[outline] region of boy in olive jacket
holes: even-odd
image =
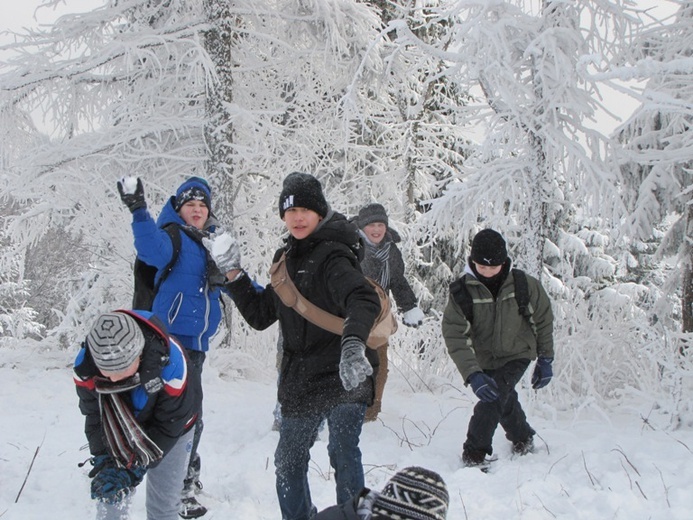
[[[492,437],[499,422],[506,433],[506,438],[513,443],[513,452],[522,455],[532,450],[534,431],[528,423],[515,389],[532,360],[538,359],[532,377],[532,385],[535,390],[546,386],[552,378],[553,344],[553,316],[549,298],[541,284],[536,278],[526,275],[529,298],[528,308],[530,317],[521,315],[516,295],[515,281],[504,238],[493,229],[484,229],[474,237],[470,256],[462,280],[472,301],[473,316],[471,324],[452,293],[443,316],[442,330],[449,354],[458,368],[466,384],[470,385],[479,399],[469,423],[466,441],[463,446],[462,463],[472,466],[484,464],[487,455],[492,455]]]

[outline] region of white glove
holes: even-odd
[[[350,336],[342,339],[341,345],[342,351],[339,366],[340,377],[344,388],[348,391],[355,389],[369,376],[373,373],[373,369],[365,355],[365,345],[357,336]]]
[[[407,326],[413,327],[417,327],[422,324],[423,320],[425,316],[422,310],[418,306],[409,310],[404,313],[402,319],[403,323]]]
[[[211,234],[209,238],[203,237],[202,242],[205,248],[209,251],[210,255],[217,266],[222,273],[227,273],[233,270],[241,270],[241,258],[240,247],[236,239],[229,233],[222,231],[220,232]]]

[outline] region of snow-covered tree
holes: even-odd
[[[693,3],[689,1],[677,1],[678,8],[669,20],[656,21],[627,48],[622,57],[624,64],[602,75],[608,78],[634,79],[644,83],[644,88],[639,97],[643,102],[630,119],[617,130],[614,138],[621,145],[619,153],[622,163],[624,191],[628,214],[624,229],[635,245],[652,243],[658,245],[656,253],[651,246],[635,256],[639,262],[634,266],[644,277],[652,271],[652,262],[674,256],[678,264],[665,283],[658,283],[666,296],[676,294],[681,298],[680,305],[674,305],[674,315],[680,315],[683,333],[693,333],[693,160],[693,107],[693,66],[690,62],[693,48]],[[664,305],[658,315],[661,320],[671,314]],[[663,264],[655,264],[661,272]]]

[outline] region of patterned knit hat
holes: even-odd
[[[177,213],[184,204],[192,200],[200,200],[205,204],[210,212],[212,211],[211,202],[211,189],[207,181],[199,177],[190,177],[177,189],[174,201],[174,208]]]
[[[135,319],[127,314],[119,312],[101,314],[87,336],[87,343],[93,359],[99,369],[106,372],[120,372],[130,367],[143,351],[145,340],[141,330]]]
[[[385,208],[380,204],[374,202],[363,207],[359,212],[357,219],[357,226],[361,229],[370,224],[376,222],[383,223],[387,226],[389,224],[388,217]]]
[[[326,216],[329,210],[329,206],[324,196],[319,180],[310,174],[298,172],[293,172],[286,177],[283,182],[283,188],[279,198],[279,215],[283,219],[286,210],[293,207],[304,208],[314,211],[322,217]]]
[[[408,467],[395,474],[383,489],[380,495],[375,501],[372,510],[373,514],[372,520],[388,519],[409,520],[444,520],[447,515],[449,496],[445,482],[439,474],[421,467]]]
[[[505,240],[497,231],[490,229],[484,229],[476,234],[472,242],[470,259],[477,264],[489,266],[498,266],[504,264],[508,257]]]

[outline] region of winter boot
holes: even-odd
[[[512,452],[517,455],[525,455],[534,451],[534,443],[532,435],[524,441],[520,441],[513,443]]]
[[[188,472],[184,482],[179,511],[179,516],[185,519],[197,518],[206,514],[207,508],[200,504],[195,497],[195,493],[199,492],[203,486],[199,479],[201,464],[199,454],[195,453],[188,467]]]
[[[486,452],[479,450],[464,449],[462,455],[462,461],[464,465],[469,467],[480,466],[486,463]]]
[[[207,512],[207,508],[199,503],[195,497],[193,493],[191,493],[191,496],[181,499],[181,503],[179,509],[179,515],[181,518],[188,519],[198,518],[204,516]]]

